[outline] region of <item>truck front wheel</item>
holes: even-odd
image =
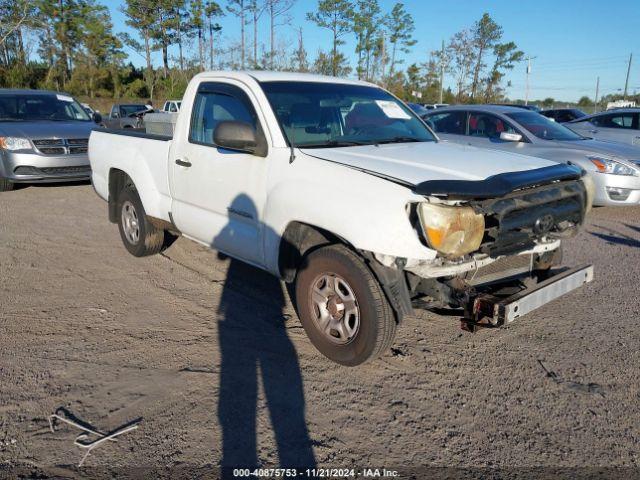
[[[157,228],[148,221],[144,208],[137,192],[134,187],[128,186],[121,190],[118,196],[117,206],[119,214],[119,219],[118,224],[121,237],[124,245],[131,254],[137,257],[141,257],[159,253],[163,249],[165,235],[163,230]]]
[[[396,322],[392,309],[375,277],[362,260],[345,246],[339,244],[321,248],[311,253],[305,258],[296,278],[296,301],[298,313],[302,324],[311,342],[320,352],[333,361],[346,366],[355,366],[376,358],[391,346],[395,336]]]
[[[14,184],[7,179],[2,177],[0,177],[0,192],[4,192],[13,190],[14,186]]]

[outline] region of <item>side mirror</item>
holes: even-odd
[[[112,112],[111,117],[112,118],[119,118],[120,116],[119,112]]]
[[[249,153],[259,156],[266,156],[266,145],[259,145],[266,142],[259,142],[256,132],[252,125],[244,122],[234,121],[223,121],[218,124],[213,134],[213,141],[215,145],[221,148]]]
[[[96,112],[94,112],[92,116],[92,120],[97,124],[103,123],[102,122],[102,117],[100,113]]]
[[[500,133],[500,140],[510,142],[521,142],[522,140],[522,135],[514,133],[509,133],[504,131]]]

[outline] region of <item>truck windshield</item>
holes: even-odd
[[[585,139],[566,127],[557,123],[542,115],[532,111],[527,111],[523,110],[522,112],[507,113],[506,115],[519,123],[523,127],[538,138],[545,140],[572,141]]]
[[[91,120],[89,116],[78,102],[71,97],[61,94],[34,94],[32,95],[26,94],[0,95],[0,122],[5,121],[87,121]]]
[[[357,85],[324,83],[318,82],[265,82],[261,84],[284,134],[291,145],[307,148],[335,147],[389,143],[424,142],[436,140],[433,135],[425,125],[408,107],[380,88]]]

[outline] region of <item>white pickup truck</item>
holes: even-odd
[[[90,137],[89,150],[94,189],[108,203],[109,219],[118,225],[125,248],[136,257],[159,253],[173,236],[181,235],[274,274],[294,285],[294,305],[311,342],[325,355],[340,364],[354,366],[378,356],[392,345],[397,325],[419,305],[460,309],[467,326],[500,326],[592,280],[592,266],[558,269],[561,239],[576,233],[591,205],[593,189],[578,168],[541,159],[442,142],[406,105],[380,87],[362,82],[302,74],[263,72],[205,72],[194,77],[187,88],[172,138],[130,131],[95,130]]]

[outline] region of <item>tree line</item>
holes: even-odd
[[[180,98],[191,76],[207,69],[263,69],[308,72],[344,77],[352,76],[384,86],[404,99],[437,102],[440,96],[442,75],[451,86],[443,90],[443,101],[456,103],[502,100],[505,94],[504,75],[525,57],[513,41],[504,41],[502,28],[487,13],[471,26],[456,33],[439,50],[425,53],[425,62],[405,65],[406,57],[416,46],[414,19],[404,4],[397,2],[386,12],[378,0],[318,0],[314,10],[307,13],[305,25],[292,26],[291,12],[297,0],[228,0],[219,2],[207,0],[123,0],[119,8],[131,32],[116,34],[108,8],[96,0],[0,0],[0,87],[49,88],[91,98]],[[308,53],[303,32],[310,25],[326,30],[331,38],[328,48]],[[233,17],[237,30],[224,32],[219,20],[225,16]],[[344,51],[349,38],[355,45],[355,52]],[[135,67],[131,56],[137,56],[142,67]],[[154,52],[159,52],[160,65],[154,64]],[[267,23],[268,33],[259,31]],[[295,30],[295,42],[288,38]]]

